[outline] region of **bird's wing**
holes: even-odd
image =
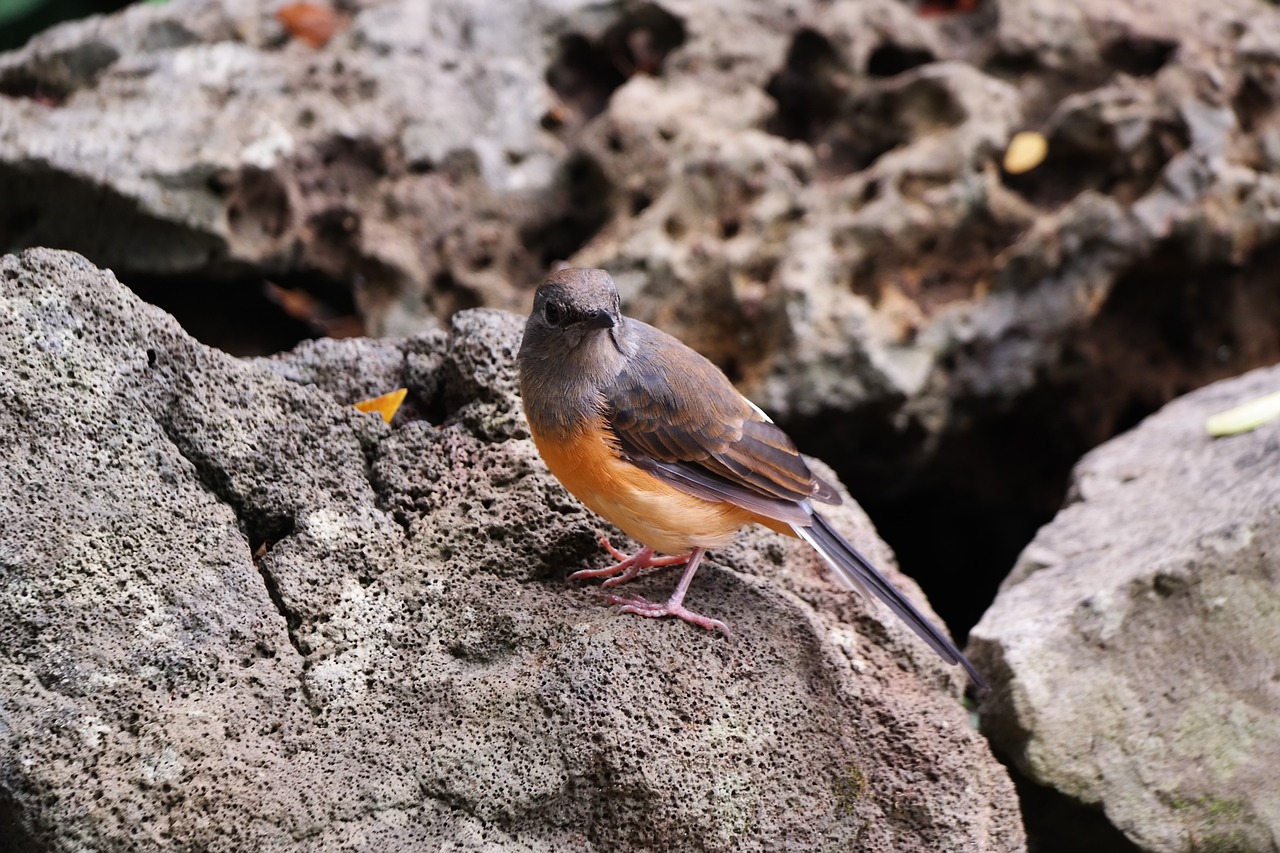
[[[711,500],[726,501],[789,524],[809,524],[808,500],[838,503],[840,499],[833,487],[815,476],[788,437],[744,398],[714,365],[673,338],[649,327],[635,324],[645,332],[640,349],[605,393],[608,417],[621,449],[633,463],[683,491]]]
[[[835,504],[841,500],[831,485],[815,476],[788,437],[735,389],[715,366],[671,337],[649,327],[636,325],[643,345],[604,394],[609,421],[621,449],[633,463],[679,489],[709,500],[726,501],[790,525],[796,534],[810,543],[850,586],[881,599],[948,663],[960,663],[980,687],[987,684],[954,644],[810,506],[813,499]]]

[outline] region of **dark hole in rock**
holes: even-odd
[[[269,550],[271,546],[292,534],[295,528],[294,519],[280,515],[265,515],[257,513],[238,513],[241,522],[246,528],[245,533],[249,543],[251,553],[257,553],[263,549]]]
[[[223,175],[220,180],[227,186],[222,193],[226,198],[225,204],[226,218],[229,230],[239,239],[256,244],[268,245],[278,238],[290,227],[293,214],[288,192],[280,176],[273,172],[254,168],[246,168],[237,175]]]
[[[1240,126],[1235,156],[1241,164],[1261,172],[1275,171],[1280,158],[1266,140],[1272,135],[1268,126],[1280,124],[1280,113],[1275,110],[1275,102],[1265,86],[1251,75],[1246,75],[1231,100],[1231,105]]]
[[[406,164],[407,173],[414,175],[425,175],[434,173],[437,167],[435,163],[427,159],[415,159]]]
[[[1031,53],[1000,51],[995,53],[985,65],[984,70],[993,75],[1005,79],[1016,80],[1024,75],[1041,72],[1044,68],[1038,57]]]
[[[383,146],[372,140],[338,135],[331,137],[318,143],[312,156],[328,170],[329,180],[354,179],[358,180],[384,176],[389,171],[387,151]]]
[[[61,105],[71,93],[71,89],[63,85],[58,85],[28,73],[23,70],[18,70],[0,77],[0,95],[11,98],[29,99],[45,106],[54,107]]]
[[[642,3],[632,7],[616,22],[606,30],[601,40],[601,45],[613,64],[628,77],[638,73],[658,76],[667,55],[685,43],[687,34],[682,20],[655,3]]]
[[[1082,803],[1054,789],[1041,786],[1028,779],[1015,767],[1005,762],[1018,794],[1028,838],[1028,852],[1033,853],[1076,853],[1087,850],[1091,853],[1141,853],[1141,849],[1127,838],[1107,818],[1100,808]]]
[[[561,100],[585,120],[602,113],[612,94],[627,78],[583,35],[575,33],[561,37],[559,48],[559,54],[546,73],[546,82],[557,94]]]
[[[877,79],[859,89],[829,42],[813,30],[800,30],[793,40],[784,69],[771,77],[766,90],[778,104],[777,112],[766,122],[766,130],[789,139],[807,142],[815,151],[818,177],[837,177],[863,170],[885,153],[922,136],[963,122],[968,117],[944,79],[925,75],[890,83]],[[876,63],[888,73],[893,63],[926,57],[885,54]]]
[[[1112,127],[1101,118],[1083,109],[1079,115],[1067,118],[1049,135],[1046,159],[1031,171],[1016,176],[1002,172],[1002,179],[1006,186],[1019,193],[1038,206],[1050,208],[1064,204],[1088,189],[1109,195],[1126,204],[1134,202],[1150,190],[1169,161],[1189,145],[1188,130],[1180,121],[1169,121],[1153,118],[1154,127],[1141,144],[1129,150],[1122,150]]]
[[[1252,75],[1244,79],[1232,100],[1232,105],[1242,130],[1247,134],[1253,134],[1274,110],[1275,103],[1264,87]]]
[[[332,317],[354,316],[355,308],[350,289],[346,284],[315,274],[292,274],[273,277],[269,282],[258,276],[231,277],[131,275],[123,280],[139,297],[173,315],[186,331],[201,342],[237,356],[267,355],[289,349],[303,340],[320,336],[323,330],[286,310],[281,300],[294,292],[317,305],[317,309]]]
[[[31,99],[49,106],[57,106],[74,92],[95,85],[102,72],[121,58],[114,46],[100,41],[89,41],[46,55],[26,66],[16,66],[0,74],[0,94]]]
[[[1101,52],[1103,65],[1137,77],[1154,75],[1168,62],[1177,47],[1177,43],[1169,40],[1137,36],[1131,36],[1126,38],[1119,38],[1106,45]]]
[[[1032,535],[1062,507],[1071,468],[1087,450],[1130,428],[1175,397],[1219,379],[1280,361],[1280,291],[1274,287],[1274,271],[1280,263],[1280,248],[1271,246],[1236,266],[1200,263],[1172,240],[1118,279],[1090,326],[1062,344],[1063,357],[1043,370],[1039,385],[1014,400],[960,400],[953,416],[954,427],[942,435],[933,454],[925,454],[925,430],[912,422],[899,430],[892,427],[897,402],[874,403],[848,414],[827,412],[783,423],[803,450],[831,463],[896,553],[904,571],[916,579],[961,645]],[[953,352],[949,369],[980,371],[1002,357],[998,340],[982,351]],[[1005,343],[1017,348],[1024,342],[1011,338]]]
[[[42,853],[49,848],[43,843],[39,843],[28,831],[23,819],[24,807],[13,801],[8,793],[0,790],[0,838],[6,839],[5,848],[13,853]]]
[[[777,111],[766,123],[766,131],[788,139],[812,143],[838,114],[843,88],[838,78],[843,72],[842,62],[833,45],[821,33],[804,27],[796,32],[789,47],[784,67],[772,76],[766,86],[766,92],[777,102]]]
[[[544,268],[557,261],[568,258],[603,228],[611,214],[610,204],[612,185],[598,163],[583,153],[570,158],[561,169],[553,194],[540,213],[520,228],[520,241]]]
[[[328,208],[308,218],[307,225],[317,241],[323,243],[344,243],[350,241],[360,230],[360,213],[356,210],[347,210],[339,208]]]
[[[658,75],[667,55],[685,42],[686,32],[682,20],[656,4],[644,2],[629,9],[596,40],[579,33],[570,33],[560,38],[558,55],[546,72],[545,79],[561,100],[584,121],[603,112],[613,92],[634,74]],[[553,112],[543,117],[543,128],[554,130],[566,122],[563,115]]]
[[[867,74],[873,77],[891,77],[922,65],[932,62],[935,58],[931,51],[921,48],[907,48],[892,42],[887,42],[873,50],[867,61]]]

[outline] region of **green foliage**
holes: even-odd
[[[0,0],[0,51],[10,50],[22,46],[34,35],[56,24],[96,14],[110,13],[129,5],[129,0]]]
[[[48,4],[49,0],[0,0],[0,27],[26,15],[38,6]]]

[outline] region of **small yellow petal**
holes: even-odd
[[[376,412],[380,414],[385,422],[389,423],[403,402],[407,394],[407,388],[401,388],[394,391],[366,400],[355,403],[353,407],[362,412]]]
[[[1280,392],[1276,392],[1249,401],[1231,409],[1215,414],[1207,419],[1206,428],[1209,434],[1216,437],[1238,434],[1252,430],[1263,424],[1280,416]]]
[[[1040,165],[1048,154],[1048,142],[1043,134],[1031,131],[1024,131],[1016,134],[1009,142],[1003,161],[1003,167],[1006,172],[1013,175],[1026,173]]]

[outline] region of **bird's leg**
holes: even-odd
[[[684,607],[682,603],[695,574],[699,563],[706,550],[702,548],[694,548],[688,556],[685,571],[679,583],[670,598],[664,604],[658,604],[636,596],[611,595],[607,597],[611,604],[622,605],[621,612],[634,614],[650,618],[673,616],[709,630],[719,630],[727,636],[731,635],[725,623],[690,611]]]
[[[600,540],[602,545],[619,563],[599,569],[578,570],[569,576],[569,580],[588,579],[602,577],[608,578],[603,582],[602,587],[612,587],[634,579],[644,568],[677,565],[685,563],[690,559],[690,554],[661,557],[656,557],[652,548],[644,547],[633,555],[629,556],[613,547],[606,536],[602,536]]]

